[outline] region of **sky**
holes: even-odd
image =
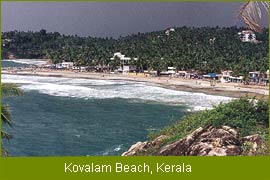
[[[104,2],[20,2],[2,2],[2,31],[20,30],[21,31],[38,31],[45,28],[48,32],[59,32],[62,34],[70,34],[82,36],[103,37],[112,37],[116,38],[120,36],[124,36],[141,32],[148,32],[162,30],[171,27],[191,26],[195,27],[210,26],[243,26],[243,23],[237,17],[237,12],[243,3],[239,2],[230,3],[222,2],[183,2],[165,3],[151,2],[147,3],[129,2],[116,2],[112,3]],[[268,27],[267,13],[263,11],[263,18],[262,25]]]

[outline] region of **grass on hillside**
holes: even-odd
[[[208,125],[211,125],[215,127],[219,127],[225,125],[235,128],[239,131],[240,138],[241,137],[254,134],[259,134],[264,140],[266,144],[268,144],[269,134],[268,130],[269,126],[269,118],[268,103],[267,101],[244,98],[240,98],[225,104],[222,103],[215,107],[211,110],[207,110],[189,115],[184,117],[177,122],[172,125],[166,127],[158,132],[149,134],[149,139],[152,140],[161,135],[169,136],[161,143],[160,147],[161,146],[171,143],[180,139],[191,133],[191,132],[200,127],[204,127]],[[149,152],[153,152],[156,150],[149,148]]]

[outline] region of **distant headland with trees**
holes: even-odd
[[[131,58],[131,62],[138,70],[167,70],[168,67],[172,66],[179,70],[183,70],[194,69],[203,73],[215,72],[219,73],[222,70],[232,70],[237,75],[245,75],[252,71],[258,71],[265,72],[269,68],[268,64],[269,28],[264,28],[261,33],[256,33],[256,42],[244,42],[239,33],[247,29],[240,27],[203,27],[197,28],[196,27],[176,27],[158,31],[134,34],[123,37],[115,38],[80,37],[76,35],[63,35],[57,32],[48,32],[43,29],[38,32],[27,31],[29,32],[18,31],[2,32],[2,58],[5,59],[11,55],[16,58],[30,58],[28,59],[42,58],[51,59],[53,63],[58,63],[64,60],[73,62],[77,66],[90,66],[105,65],[109,64],[113,67],[113,63],[110,59],[116,52],[120,52]],[[252,40],[251,35],[246,38]]]

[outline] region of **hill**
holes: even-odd
[[[69,61],[73,61],[77,65],[91,66],[113,64],[110,59],[115,52],[120,52],[131,58],[138,58],[138,60],[131,62],[139,69],[143,69],[166,70],[168,66],[174,66],[180,70],[195,69],[204,73],[213,72],[219,73],[221,69],[229,69],[234,71],[235,75],[244,75],[251,71],[260,71],[265,72],[268,68],[268,50],[269,44],[268,33],[269,29],[263,29],[262,33],[256,35],[257,39],[261,43],[245,43],[240,40],[238,33],[245,29],[234,27],[203,27],[199,28],[185,27],[178,27],[168,34],[165,30],[145,33],[140,33],[118,38],[119,39],[107,38],[83,37],[62,35],[57,32],[49,33],[44,30],[37,32],[25,32],[15,31],[2,33],[3,44],[2,49],[2,58],[7,58],[9,54],[13,54],[17,58],[45,58],[52,59],[54,63],[64,60]]]
[[[215,109],[202,111],[185,117],[173,124],[166,127],[158,132],[152,133],[149,136],[149,141],[145,142],[139,142],[132,146],[127,152],[123,153],[124,156],[149,155],[196,155],[210,156],[239,155],[266,155],[268,151],[267,145],[269,141],[268,133],[269,123],[268,119],[269,115],[268,106],[267,102],[263,101],[250,100],[245,98],[241,98],[232,101],[226,104],[221,104],[213,108]]]

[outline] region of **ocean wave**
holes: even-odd
[[[46,60],[40,59],[4,59],[1,61],[8,62],[13,62],[21,64],[34,65],[41,65],[46,64]]]
[[[221,96],[217,96],[209,95],[202,93],[198,93],[179,91],[168,89],[161,87],[150,85],[146,83],[140,82],[134,82],[122,80],[102,80],[80,79],[48,77],[27,76],[13,75],[2,75],[2,82],[8,82],[21,84],[21,88],[25,91],[37,91],[40,93],[47,94],[53,96],[71,97],[75,98],[92,99],[101,99],[120,98],[129,100],[131,102],[153,102],[164,103],[172,105],[182,105],[191,106],[190,111],[197,111],[205,109],[210,109],[221,102],[229,102],[232,98]]]
[[[121,145],[116,145],[112,147],[107,149],[107,150],[101,152],[100,154],[104,156],[112,155],[113,154],[116,152],[118,152],[123,148],[123,144],[119,144]]]

